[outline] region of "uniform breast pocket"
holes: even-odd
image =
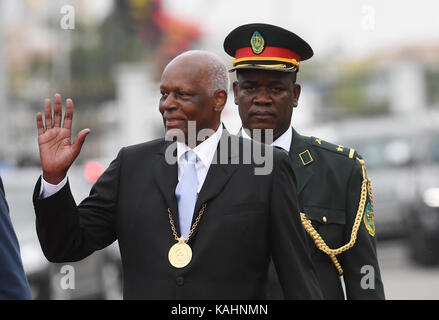
[[[316,207],[308,206],[310,207],[304,207],[304,212],[307,218],[311,220],[313,226],[320,235],[325,242],[331,249],[335,249],[343,245],[344,235],[344,231],[346,223],[346,219],[344,210],[334,209],[330,208]]]

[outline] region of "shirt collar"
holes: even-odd
[[[222,135],[223,129],[223,125],[221,123],[215,133],[191,150],[198,156],[197,157],[201,162],[204,166],[209,167],[211,163],[217,148],[218,143]],[[185,160],[183,156],[186,151],[190,150],[190,149],[186,144],[181,142],[177,142],[177,159],[179,163]]]
[[[290,151],[290,148],[292,140],[292,128],[290,127],[289,129],[282,134],[279,138],[274,141],[271,145],[274,146],[280,147],[288,152]],[[243,139],[244,138],[251,139],[244,129],[241,130],[242,134]]]
[[[292,129],[290,126],[289,129],[282,134],[279,138],[275,140],[272,144],[274,146],[280,147],[288,152],[290,151],[290,148],[292,140]]]

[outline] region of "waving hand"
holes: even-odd
[[[74,109],[73,100],[67,99],[65,103],[65,113],[63,122],[62,120],[62,106],[61,97],[58,93],[54,95],[53,119],[51,103],[50,99],[46,99],[44,106],[45,128],[43,122],[43,115],[39,112],[36,118],[38,133],[38,141],[41,161],[43,172],[43,176],[46,181],[52,184],[58,184],[66,175],[68,170],[76,158],[79,154],[86,137],[90,133],[90,129],[84,129],[80,131],[72,143],[71,140],[71,131]]]

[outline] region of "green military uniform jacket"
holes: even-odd
[[[362,187],[363,175],[362,165],[357,159],[362,159],[354,150],[329,143],[317,138],[302,136],[293,129],[293,136],[289,154],[291,158],[294,172],[296,176],[300,208],[322,239],[330,249],[337,249],[349,243],[359,205]],[[354,245],[336,257],[343,271],[347,299],[384,299],[385,297],[377,258],[375,228],[373,221],[373,207],[370,196],[366,193],[364,208]],[[325,299],[344,299],[344,294],[338,270],[327,254],[320,250],[310,235],[308,239],[319,282]],[[276,284],[275,275],[271,270],[271,298],[276,299],[282,298],[280,287]]]

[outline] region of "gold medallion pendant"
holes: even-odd
[[[207,204],[205,202],[201,208],[198,215],[193,224],[187,238],[182,237],[178,237],[170,209],[168,207],[168,215],[173,235],[177,243],[172,246],[169,251],[168,255],[168,259],[171,265],[177,268],[182,268],[188,265],[192,258],[192,250],[190,246],[186,243],[192,235],[200,220],[203,214]]]
[[[174,244],[170,249],[168,254],[168,258],[172,266],[176,267],[177,268],[182,268],[188,265],[190,262],[192,258],[192,251],[189,245],[185,243],[185,239],[183,237],[179,237],[181,238],[178,238],[178,243]]]

